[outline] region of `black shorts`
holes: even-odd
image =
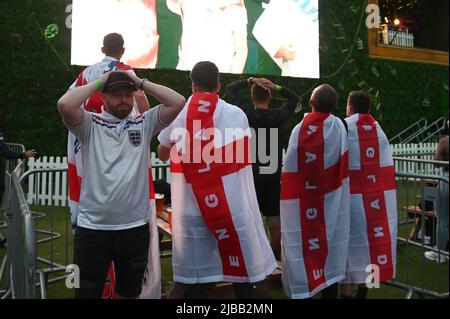
[[[130,229],[113,231],[95,230],[77,227],[75,231],[74,242],[74,263],[79,267],[80,273],[80,288],[76,290],[75,295],[77,299],[97,299],[101,298],[103,289],[111,261],[114,261],[116,280],[116,291],[120,296],[128,298],[135,298],[139,296],[141,292],[144,275],[148,261],[150,236],[149,225],[146,225]]]
[[[259,207],[262,214],[267,217],[280,216],[280,197],[281,187],[280,174],[276,173],[271,175],[254,175],[255,186]]]

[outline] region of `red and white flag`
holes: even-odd
[[[397,212],[395,176],[395,169],[392,156],[392,152],[387,138],[380,126],[371,115],[363,114],[356,114],[346,119],[349,130],[349,159],[351,202],[351,220],[347,276],[343,283],[365,283],[367,278],[373,271],[373,265],[378,267],[381,282],[387,281],[395,277],[396,265],[397,226],[398,219]]]
[[[161,295],[161,274],[159,254],[159,239],[156,220],[156,208],[151,164],[150,162],[148,171],[150,190],[149,199],[151,202],[151,208],[149,221],[150,235],[149,254],[147,267],[144,274],[142,290],[141,294],[139,298],[144,299],[159,299]],[[73,133],[69,132],[67,148],[68,160],[69,203],[71,218],[72,228],[75,229],[78,213],[78,206],[80,197],[83,173],[82,150],[82,146]],[[131,67],[111,57],[105,57],[102,61],[87,68],[81,72],[74,83],[70,86],[69,90],[88,84],[98,79],[105,73],[112,70],[115,71],[121,70],[135,74]],[[104,105],[101,94],[101,92],[96,91],[81,105],[87,112],[101,113]],[[104,288],[102,296],[105,299],[110,299],[115,297],[115,285],[116,281],[113,262],[111,262]],[[139,115],[138,111],[136,101],[134,101],[132,115]]]
[[[282,281],[285,292],[289,298],[298,299],[311,297],[325,288],[342,280],[345,276],[345,271],[348,249],[350,214],[350,193],[349,188],[347,135],[343,121],[330,114],[318,113],[305,114],[304,119],[292,132],[283,168],[281,202],[282,260]]]
[[[251,136],[246,116],[238,107],[228,104],[212,93],[195,93],[189,99],[186,106],[172,124],[160,133],[158,138],[163,146],[169,147],[173,145],[171,161],[172,225],[173,251],[172,257],[174,281],[189,284],[225,281],[234,282],[259,282],[272,273],[277,265],[265,233],[256,197],[251,165],[249,140]]]

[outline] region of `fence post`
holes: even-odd
[[[62,174],[62,206],[66,207],[67,205],[68,207],[68,196],[67,179],[67,174],[68,173],[64,172]],[[62,161],[63,165],[67,167],[68,163],[68,161],[67,157],[64,157]]]
[[[55,206],[60,206],[60,203],[62,199],[61,197],[60,180],[61,173],[57,172],[56,174],[55,172],[55,185],[54,189],[55,189],[53,202]],[[61,167],[61,158],[59,157],[57,157],[55,161],[55,167]]]
[[[29,179],[28,178],[28,183],[27,202],[29,205],[30,203],[31,205],[34,192],[34,175],[31,175]],[[33,157],[28,159],[28,170],[33,170],[35,167],[35,160]]]

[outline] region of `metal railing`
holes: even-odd
[[[406,142],[410,137],[411,136],[416,134],[419,132],[421,132],[426,129],[428,122],[427,118],[422,118],[395,136],[390,139],[389,138],[389,143],[391,144],[404,143],[408,143]]]
[[[67,277],[66,266],[56,261],[56,256],[62,253],[54,248],[54,241],[65,235],[65,243],[62,249],[65,256],[65,264],[69,264],[69,238],[71,234],[70,217],[66,216],[66,228],[63,234],[56,232],[55,213],[50,213],[46,223],[50,230],[40,229],[38,220],[47,217],[44,213],[30,211],[23,192],[23,185],[29,176],[45,173],[67,171],[67,168],[61,169],[34,170],[21,174],[20,166],[12,173],[7,173],[6,191],[7,205],[5,211],[5,215],[8,228],[8,241],[6,259],[1,263],[10,265],[1,268],[0,279],[7,270],[8,274],[8,289],[0,292],[0,298],[22,298],[31,299],[36,297],[36,287],[40,287],[41,298],[47,298],[46,289],[49,284],[63,280]],[[49,256],[42,257],[37,254],[39,250],[37,245],[47,243],[50,247]],[[49,279],[49,274],[64,272],[61,276]],[[36,265],[43,265],[45,266],[38,269]],[[36,277],[40,279],[37,283]]]
[[[36,238],[40,237],[36,244],[41,244],[48,243],[49,247],[46,252],[49,256],[44,257],[40,256],[36,257],[38,262],[46,267],[37,269],[37,273],[39,280],[36,285],[40,288],[40,296],[43,300],[47,298],[47,288],[49,284],[55,283],[66,279],[67,275],[66,270],[66,266],[71,263],[72,257],[69,253],[70,249],[71,226],[70,217],[67,213],[63,217],[64,229],[62,233],[56,231],[56,220],[61,216],[57,216],[53,210],[48,215],[38,212],[34,212],[36,223],[35,234]],[[32,176],[35,177],[45,175],[49,185],[57,173],[67,172],[67,168],[48,168],[44,169],[36,169],[30,170],[21,175],[19,180],[22,187],[26,181],[36,183],[35,188],[40,187],[37,184],[41,183],[44,179],[38,178],[28,179]],[[46,219],[45,226],[50,228],[49,230],[41,229],[39,223],[39,219]],[[56,240],[64,240],[62,250],[56,248]],[[49,187],[49,196],[52,197],[53,188]],[[50,275],[56,275],[60,275],[50,279]],[[57,260],[64,259],[64,264]],[[41,255],[39,245],[37,251]],[[32,201],[38,203],[37,198]]]
[[[421,298],[427,297],[438,298],[449,298],[449,281],[442,278],[448,278],[448,258],[449,254],[447,250],[448,240],[448,189],[449,183],[448,172],[449,162],[444,162],[415,159],[395,158],[396,167],[403,167],[404,171],[396,171],[397,197],[398,214],[399,219],[398,228],[398,248],[397,267],[398,271],[397,278],[385,284],[407,290],[406,298],[411,299],[415,294]],[[431,165],[438,170],[435,174],[424,174],[416,173],[423,170],[423,165]],[[435,261],[426,260],[425,253],[434,255]]]
[[[438,176],[442,176],[449,167],[449,162],[442,161],[438,161],[426,159],[422,159],[421,157],[416,158],[406,157],[394,157],[396,172],[401,173],[412,173],[426,175]]]
[[[423,129],[416,132],[407,138],[402,141],[401,143],[424,143],[431,140],[435,139],[437,140],[440,136],[443,131],[443,128],[445,125],[446,120],[444,118],[440,118],[430,124]]]
[[[445,248],[444,241],[448,241],[448,225],[446,236],[442,234],[445,228],[443,217],[448,210],[448,162],[440,162],[417,159],[394,158],[395,163],[404,165],[401,171],[396,172],[398,214],[399,218],[398,231],[397,278],[385,284],[406,290],[406,298],[418,297],[448,298],[448,281],[441,280],[448,277],[448,262],[434,263],[424,257],[425,252],[435,252],[439,258],[445,258],[449,255]],[[38,220],[45,215],[37,213],[32,213],[26,203],[22,190],[23,183],[31,176],[39,174],[53,174],[67,169],[30,170],[18,177],[19,168],[12,174],[8,174],[7,196],[8,200],[7,212],[8,230],[8,260],[0,262],[0,279],[4,269],[9,272],[9,289],[4,293],[2,298],[10,297],[19,298],[36,298],[36,287],[40,288],[40,298],[47,298],[47,285],[67,278],[66,265],[70,263],[72,257],[69,253],[70,245],[69,239],[71,235],[70,218],[68,214],[64,217],[66,228],[57,234],[55,224],[55,215],[50,212],[46,218],[46,226],[50,230],[40,230]],[[423,165],[431,165],[439,169],[438,174],[420,174]],[[38,256],[39,246],[46,242],[51,254],[44,257]],[[63,240],[64,244],[59,252],[59,259],[55,258],[54,240]],[[61,262],[61,253],[66,260]],[[34,177],[34,182],[38,183],[39,179]],[[428,231],[427,223],[432,223]],[[59,277],[49,277],[60,273]],[[38,268],[37,264],[46,266]]]
[[[7,266],[2,268],[8,270],[8,288],[1,297],[2,299],[10,297],[17,299],[35,299],[36,253],[36,239],[34,231],[34,223],[31,211],[28,206],[18,177],[23,168],[23,162],[19,162],[16,168],[13,172],[6,172],[6,200],[5,215],[8,232],[8,240],[6,258],[6,262],[1,262]],[[0,279],[3,274],[3,270],[0,274]]]

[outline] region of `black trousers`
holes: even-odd
[[[116,291],[120,296],[128,298],[137,298],[141,292],[144,275],[148,261],[150,235],[149,224],[135,228],[115,231],[92,230],[80,227],[76,228],[74,239],[74,262],[79,267],[80,273],[80,288],[76,289],[75,295],[77,299],[97,299],[101,298],[103,289],[111,261],[114,261],[116,280]]]

